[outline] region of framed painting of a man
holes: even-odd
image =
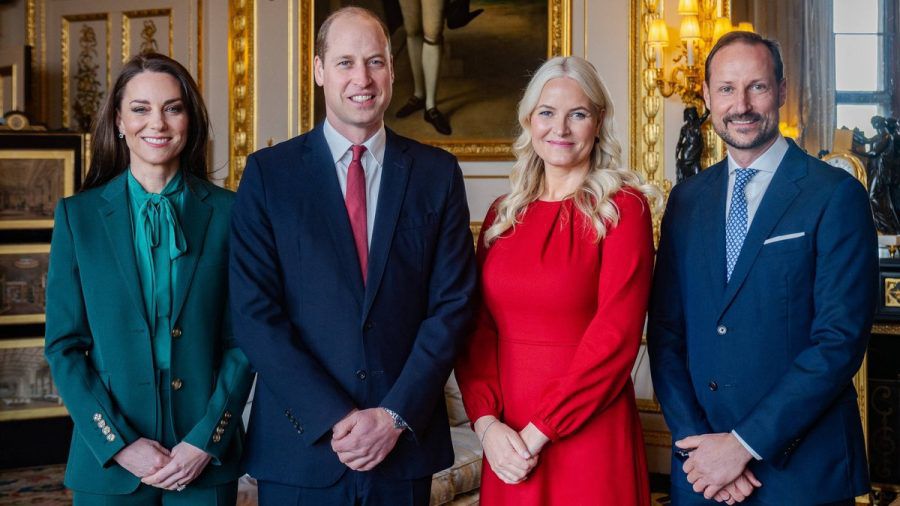
[[[464,159],[508,159],[512,157],[511,144],[517,129],[516,108],[519,97],[534,69],[549,56],[570,54],[571,42],[570,20],[572,0],[301,0],[301,32],[310,35],[300,40],[300,129],[305,132],[324,118],[324,101],[313,77],[314,35],[328,14],[346,5],[358,5],[372,10],[386,21],[390,34],[395,73],[392,103],[385,115],[386,126],[399,134],[441,147]]]

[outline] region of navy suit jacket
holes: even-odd
[[[756,213],[729,282],[725,278],[725,208],[728,174],[725,160],[673,188],[663,222],[652,295],[648,340],[654,388],[675,441],[690,435],[736,431],[763,459],[751,462],[750,467],[763,484],[750,499],[770,504],[813,504],[857,496],[868,489],[867,465],[856,395],[851,379],[863,360],[874,313],[877,284],[876,234],[864,186],[846,173],[813,159],[789,140],[790,147],[774,175]],[[672,455],[672,486],[691,490],[679,461]],[[795,237],[767,242],[793,233]]]
[[[330,447],[331,428],[354,408],[386,407],[398,413],[411,426],[388,457],[373,471],[398,480],[425,477],[452,464],[453,456],[443,390],[459,344],[471,322],[471,298],[476,282],[472,239],[462,174],[455,158],[449,153],[399,136],[388,130],[384,163],[368,265],[367,282],[364,286],[349,222],[331,154],[320,125],[311,132],[249,156],[233,210],[231,276],[235,335],[259,375],[248,431],[248,446],[245,458],[249,473],[258,479],[296,486],[316,487],[334,484],[346,470]]]

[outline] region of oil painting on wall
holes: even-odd
[[[554,19],[569,8],[568,1],[560,0],[386,0],[351,1],[347,0],[317,0],[314,5],[316,31],[329,12],[348,4],[361,5],[374,11],[386,19],[390,31],[395,70],[393,98],[385,117],[387,126],[399,134],[448,149],[461,157],[478,159],[510,157],[510,144],[517,131],[516,106],[530,75],[550,54],[565,52],[561,39],[570,37],[566,30],[551,34]],[[321,90],[316,86],[313,119],[317,124],[324,116],[324,104]],[[437,11],[443,19],[429,19]]]

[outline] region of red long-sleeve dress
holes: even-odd
[[[540,453],[540,462],[526,481],[508,486],[495,475],[485,458],[482,476],[481,505],[649,505],[650,497],[642,434],[630,374],[640,344],[648,298],[653,260],[652,229],[649,205],[638,191],[625,187],[612,197],[621,217],[598,245],[591,221],[575,207],[572,198],[557,202],[537,201],[529,205],[516,229],[506,232],[487,249],[479,239],[481,306],[478,324],[455,368],[467,412],[473,422],[485,415],[494,415],[517,431],[531,422],[551,440]],[[483,222],[483,232],[491,225],[495,216],[492,209]]]

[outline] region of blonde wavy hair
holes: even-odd
[[[645,183],[640,175],[621,166],[621,147],[614,131],[614,109],[607,90],[594,66],[580,56],[554,57],[543,64],[532,77],[518,106],[518,118],[521,131],[513,146],[516,160],[510,174],[511,191],[496,203],[496,218],[484,234],[484,245],[488,246],[509,229],[514,229],[526,207],[539,198],[544,189],[544,163],[532,146],[530,120],[546,84],[551,80],[565,77],[574,80],[590,100],[595,116],[603,116],[599,137],[590,154],[590,167],[584,180],[572,197],[578,210],[590,219],[596,234],[596,243],[604,238],[609,227],[618,224],[619,212],[610,197],[624,186],[633,187],[646,196],[654,211],[658,211],[662,203],[661,193],[655,185]]]

